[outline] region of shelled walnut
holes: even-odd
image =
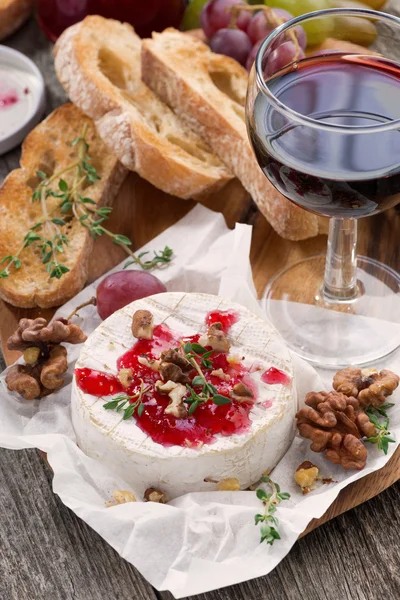
[[[369,406],[378,407],[385,403],[387,399],[399,385],[399,376],[389,370],[383,370],[379,372],[369,369],[364,369],[349,367],[336,373],[333,380],[333,386],[335,390],[348,396],[352,396],[358,399],[360,406],[365,407]]]
[[[370,421],[368,416],[362,409],[357,399],[338,392],[310,392],[305,399],[306,407],[299,411],[296,416],[298,429],[301,436],[312,441],[311,450],[318,452],[324,452],[327,459],[336,464],[340,464],[346,469],[356,469],[360,470],[365,467],[367,456],[367,451],[361,441],[362,436],[371,437],[376,433],[375,426]]]
[[[7,347],[11,350],[18,350],[23,351],[26,364],[18,364],[11,367],[7,372],[6,381],[7,386],[10,391],[15,391],[28,401],[45,396],[61,387],[64,382],[63,374],[68,370],[67,349],[60,344],[64,342],[75,344],[84,342],[87,337],[78,325],[72,324],[65,319],[57,319],[49,324],[44,318],[30,319],[20,319],[18,327],[7,343]]]
[[[205,347],[210,347],[216,352],[222,352],[227,353],[230,349],[230,343],[226,335],[220,322],[216,322],[211,324],[208,328],[207,333],[202,335],[199,340],[199,344]]]
[[[139,339],[151,340],[153,337],[154,324],[154,320],[153,316],[151,312],[147,310],[137,310],[134,314],[132,318],[132,322],[131,329],[133,336]]]

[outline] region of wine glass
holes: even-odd
[[[339,367],[376,362],[400,346],[400,277],[395,271],[378,261],[356,255],[357,219],[378,213],[400,202],[400,18],[371,10],[349,9],[332,9],[313,12],[291,20],[277,27],[261,45],[249,79],[246,115],[249,136],[260,168],[275,187],[295,204],[318,215],[330,217],[327,256],[316,255],[300,261],[277,274],[269,284],[262,300],[270,319],[281,333],[291,349],[304,358],[320,366]],[[346,42],[340,50],[313,49],[306,59],[294,35],[295,27],[302,26],[310,32],[330,31],[339,17],[351,17],[354,23],[375,25],[377,33],[373,54],[367,49],[361,51]]]

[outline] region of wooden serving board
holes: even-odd
[[[260,295],[269,279],[280,269],[299,259],[325,251],[326,237],[321,236],[301,242],[290,242],[279,237],[259,212],[249,196],[235,179],[221,191],[201,202],[206,206],[224,214],[228,227],[233,227],[236,222],[253,224],[253,236],[251,252],[253,275],[257,290]],[[139,248],[184,216],[196,203],[171,197],[155,188],[135,174],[130,173],[114,203],[113,213],[109,222],[110,230],[129,236],[135,248]],[[360,221],[359,253],[381,260],[396,269],[400,270],[400,212],[394,208],[383,214]],[[352,484],[340,493],[336,500],[321,518],[310,523],[303,535],[336,516],[370,499],[400,479],[400,448],[384,468]],[[5,359],[8,365],[18,359],[19,353],[9,351],[6,347],[7,338],[15,329],[20,318],[39,316],[52,317],[53,310],[34,310],[18,309],[0,301],[0,338]],[[107,237],[96,241],[90,264],[89,283],[123,260],[126,255],[122,249],[112,244]]]

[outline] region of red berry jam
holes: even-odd
[[[219,311],[211,311],[206,317],[206,325],[209,326],[216,322],[220,322],[222,325],[222,329],[226,334],[234,324],[239,321],[239,316],[237,313],[230,311]]]
[[[142,403],[144,407],[139,414],[137,407],[133,415],[139,427],[150,436],[152,440],[165,446],[175,445],[193,447],[212,442],[217,434],[226,436],[247,431],[251,423],[249,414],[257,394],[256,386],[249,376],[249,371],[241,362],[233,363],[228,362],[226,354],[212,352],[207,359],[212,362],[212,367],[201,365],[201,358],[197,359],[208,383],[212,384],[216,389],[218,394],[228,398],[236,384],[242,382],[253,391],[254,397],[244,401],[232,400],[229,404],[217,405],[211,400],[199,404],[193,414],[181,419],[164,412],[170,401],[168,395],[158,393],[154,389],[155,382],[160,379],[160,374],[138,360],[146,354],[147,361],[157,360],[163,350],[180,347],[185,342],[197,343],[200,335],[180,338],[164,325],[154,327],[153,340],[138,340],[129,351],[117,359],[117,369],[132,368],[132,381],[129,388],[123,388],[116,377],[88,369],[76,369],[75,373],[78,387],[84,391],[98,397],[111,396],[118,392],[133,396],[138,393],[144,383],[146,387],[151,384],[151,389],[144,394]],[[224,326],[235,323],[238,317],[230,312]],[[198,373],[194,367],[188,374],[191,381]],[[191,385],[197,394],[201,393],[203,386]],[[220,312],[217,320],[221,319]]]
[[[83,368],[79,369],[75,369],[75,374],[78,387],[83,391],[92,395],[100,397],[101,396],[108,396],[122,391],[122,386],[118,379],[113,375],[87,368]]]
[[[272,367],[264,372],[260,380],[267,384],[274,385],[272,384],[288,385],[291,380],[289,376],[285,373],[277,368]]]

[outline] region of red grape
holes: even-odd
[[[295,60],[300,60],[306,57],[301,47],[296,57],[296,47],[293,41],[286,41],[271,52],[268,59],[265,76],[272,76]]]
[[[210,47],[213,52],[226,55],[238,61],[241,65],[245,65],[252,47],[249,39],[246,33],[238,29],[231,29],[225,28],[217,31],[210,41]]]
[[[296,34],[299,45],[304,51],[307,45],[307,36],[305,31],[302,26],[297,26],[294,30]]]
[[[296,34],[300,47],[304,50],[307,44],[307,37],[305,31],[302,26],[298,26],[292,29]],[[294,18],[292,14],[285,10],[277,8],[278,9],[274,9],[274,13],[275,13],[277,17],[285,22]],[[290,42],[290,37],[287,32],[286,36],[286,40]]]
[[[210,0],[202,9],[200,20],[202,28],[207,38],[211,38],[218,30],[226,28],[230,25],[232,18],[232,14],[231,7],[238,5],[245,5],[244,0]],[[246,16],[240,13],[238,18],[237,25],[240,29],[245,30],[250,20],[250,15]]]
[[[260,11],[255,14],[252,18],[248,27],[247,33],[252,43],[254,44],[260,40],[262,40],[276,27],[268,21],[264,12]]]
[[[96,292],[97,306],[98,313],[102,319],[105,319],[119,309],[136,300],[149,296],[167,291],[163,283],[153,275],[144,271],[132,270],[123,270],[111,274],[104,278],[97,288]]]
[[[264,40],[260,39],[256,43],[253,47],[248,57],[246,64],[246,68],[249,72],[250,71],[252,67],[256,57],[258,51],[261,45]]]
[[[294,18],[292,14],[289,12],[283,9],[280,8],[277,8],[273,9],[273,11],[278,19],[279,19],[284,22],[285,22]]]
[[[241,30],[246,32],[247,34],[247,30],[252,18],[251,13],[246,11],[242,11],[238,16],[236,20],[236,26]]]

